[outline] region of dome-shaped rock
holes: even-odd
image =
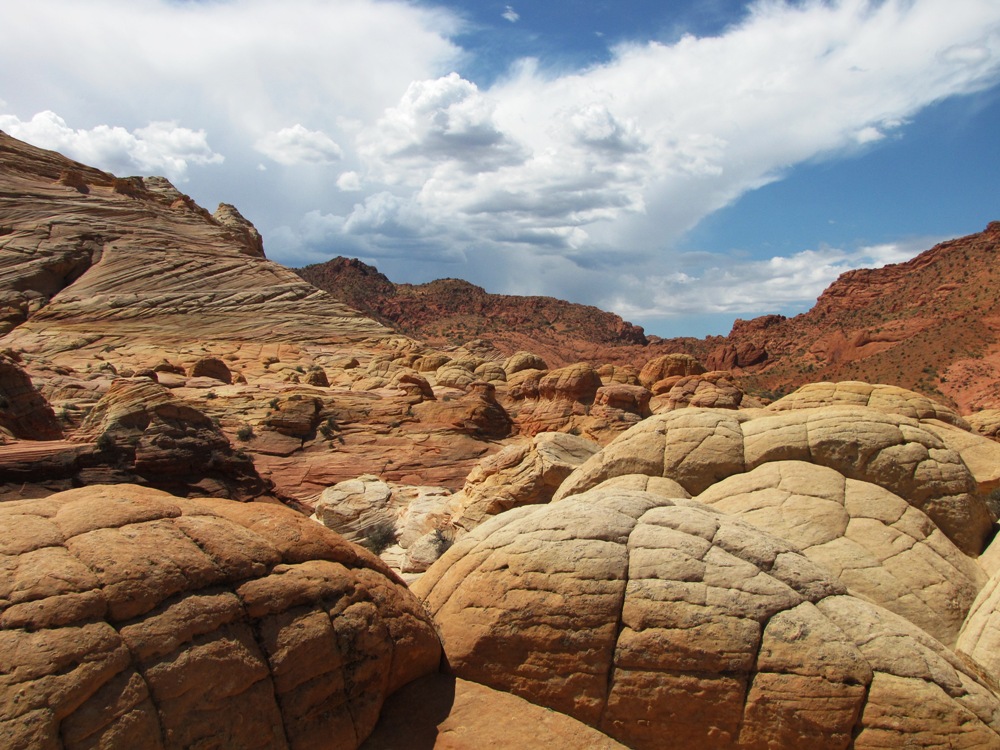
[[[924,513],[877,485],[846,478],[834,469],[799,461],[781,461],[766,464],[747,473],[724,479],[695,498],[794,544],[810,559],[828,569],[851,593],[860,595],[910,620],[949,646],[954,645],[958,633],[979,590],[986,582],[986,573],[944,536]]]
[[[719,480],[773,461],[799,460],[833,468],[846,477],[876,484],[899,496],[928,515],[947,537],[968,555],[979,555],[993,522],[984,500],[976,494],[977,482],[957,452],[947,447],[937,434],[914,419],[863,407],[836,406],[783,412],[751,418],[738,411],[685,409],[651,417],[626,431],[572,473],[553,497],[555,501],[588,489],[613,476],[637,473],[673,478],[695,496]]]
[[[647,388],[651,388],[657,382],[671,376],[684,376],[701,374],[707,370],[692,356],[687,354],[673,353],[656,357],[645,364],[639,374],[640,384]]]
[[[767,409],[771,411],[779,411],[837,405],[870,407],[887,413],[900,415],[920,420],[935,419],[968,429],[968,424],[952,409],[921,394],[896,386],[884,384],[874,384],[858,381],[813,383],[805,385],[769,405]]]
[[[215,500],[181,500],[162,492],[129,485],[87,487],[36,500],[0,504],[0,547],[4,561],[0,585],[0,689],[5,707],[0,722],[0,746],[10,748],[357,747],[373,728],[385,697],[408,682],[437,669],[441,646],[420,604],[377,559],[286,507]]]
[[[561,503],[516,509],[486,522],[457,543],[413,586],[435,616],[450,667],[458,677],[505,690],[574,717],[635,748],[813,747],[1000,747],[1000,699],[942,644],[898,616],[846,593],[842,585],[784,541],[690,500],[671,501],[648,493],[604,489],[575,496]]]

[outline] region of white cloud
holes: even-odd
[[[456,47],[462,22],[448,11],[405,0],[228,0],[219,3],[164,0],[34,0],[1,6],[0,67],[19,72],[3,81],[0,128],[114,172],[162,172],[181,180],[196,166],[209,165],[189,187],[197,199],[233,202],[262,229],[270,256],[285,262],[341,253],[422,263],[428,277],[438,261],[443,275],[467,275],[496,289],[558,294],[650,315],[757,305],[761,288],[776,300],[807,299],[839,272],[864,258],[827,251],[747,265],[720,259],[716,271],[676,268],[676,240],[702,219],[802,163],[857,153],[905,132],[905,123],[930,104],[994,84],[1000,77],[1000,6],[993,0],[837,0],[798,3],[762,0],[715,37],[621,45],[606,62],[571,72],[524,60],[488,88],[458,74],[472,54]],[[260,170],[261,153],[288,168]],[[334,169],[302,169],[308,163],[336,163]],[[504,17],[518,21],[512,5]]]
[[[31,142],[41,147],[58,151],[79,161],[118,173],[163,174],[174,180],[185,180],[189,165],[210,165],[223,163],[224,157],[210,149],[205,131],[181,127],[175,122],[154,122],[133,132],[117,126],[99,125],[88,130],[74,129],[52,111],[42,111],[25,122],[13,115],[0,115],[0,128],[17,138]]]
[[[807,309],[826,288],[844,272],[861,267],[878,268],[910,259],[933,244],[934,240],[923,239],[863,247],[853,250],[830,248],[803,251],[787,257],[777,256],[762,260],[733,261],[716,257],[714,262],[703,263],[697,273],[677,272],[669,273],[627,274],[622,292],[602,300],[606,307],[632,319],[646,319],[701,313],[758,314],[790,310],[797,312]]]
[[[357,192],[361,190],[362,186],[360,176],[355,171],[350,171],[342,174],[338,178],[336,183],[338,188],[342,191],[347,192]]]
[[[338,161],[344,156],[340,146],[326,134],[320,131],[309,130],[299,123],[264,135],[255,142],[255,149],[277,162],[287,166],[306,164],[327,164]]]
[[[520,18],[519,14],[514,10],[512,6],[507,5],[504,12],[501,14],[504,19],[512,23],[516,23]]]

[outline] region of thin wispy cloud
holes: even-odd
[[[512,6],[507,5],[504,12],[501,14],[504,19],[512,23],[516,23],[520,19],[520,15],[514,10]]]

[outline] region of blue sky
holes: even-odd
[[[735,318],[805,311],[838,273],[905,260],[940,240],[976,231],[1000,215],[1000,4],[992,0],[701,1],[523,2],[348,0],[37,0],[0,5],[0,130],[120,174],[164,174],[210,210],[218,201],[232,202],[262,230],[269,258],[296,266],[346,254],[373,263],[397,282],[464,277],[494,292],[552,295],[609,309],[661,336],[725,334]]]

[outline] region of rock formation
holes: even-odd
[[[844,586],[786,542],[695,502],[628,490],[602,489],[576,495],[558,504],[512,510],[475,529],[460,541],[413,586],[436,616],[449,664],[457,676],[507,691],[579,719],[634,748],[805,747],[936,745],[996,747],[1000,741],[1000,701],[987,683],[936,640],[902,618],[847,593]]]
[[[8,748],[174,747],[357,747],[373,729],[385,697],[412,680],[436,671],[441,649],[432,625],[417,602],[378,560],[289,509],[212,500],[179,500],[163,492],[127,485],[85,487],[37,500],[0,504],[4,571],[0,604],[0,657],[5,708],[0,724],[0,744]]]

